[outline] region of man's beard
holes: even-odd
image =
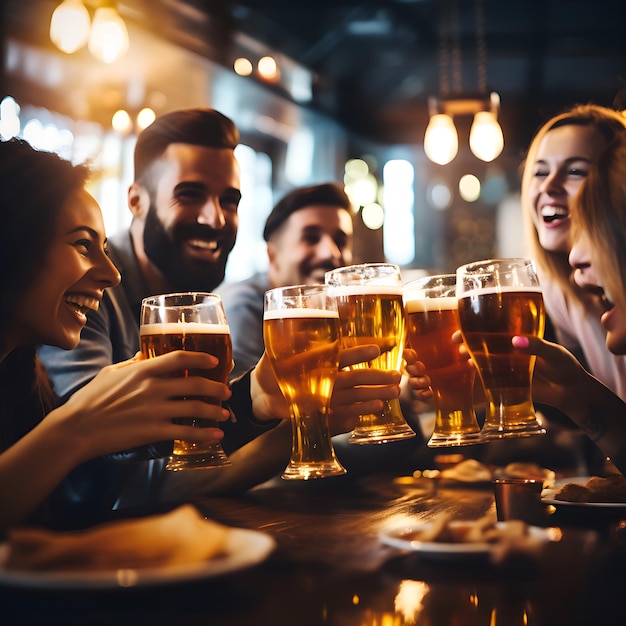
[[[143,239],[145,253],[150,261],[159,269],[174,290],[179,291],[210,291],[217,287],[224,279],[226,263],[230,249],[215,262],[208,262],[185,260],[177,242],[187,238],[195,232],[200,237],[207,235],[207,228],[199,225],[180,226],[169,237],[156,213],[155,207],[151,204],[146,217]],[[181,237],[181,230],[186,230],[185,237]]]

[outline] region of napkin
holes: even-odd
[[[183,505],[165,514],[136,519],[107,522],[81,531],[59,532],[31,527],[19,527],[9,531],[8,542],[8,553],[5,568],[15,570],[80,570],[84,571],[155,567],[204,561],[224,553],[228,527],[206,519],[191,505]]]

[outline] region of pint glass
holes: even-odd
[[[430,276],[405,284],[405,305],[407,316],[408,343],[417,354],[418,359],[424,363],[430,378],[435,410],[435,427],[427,446],[434,447],[468,445],[483,442],[473,403],[475,368],[468,362],[467,355],[459,353],[459,346],[452,341],[452,334],[460,328],[456,292],[456,274]]]
[[[361,345],[377,344],[381,355],[369,363],[356,364],[354,368],[365,368],[369,367],[387,370],[401,370],[402,354],[406,336],[406,322],[403,298],[403,284],[398,266],[384,263],[369,263],[343,267],[325,273],[325,281],[337,303],[340,321],[342,346],[346,348]],[[384,402],[384,409],[378,414],[361,415],[348,442],[357,444],[380,443],[413,437],[415,433],[402,416],[399,400]]]
[[[299,285],[272,289],[265,292],[264,311],[264,334],[265,350],[283,395],[289,404],[292,429],[292,448],[290,462],[281,476],[285,479],[309,479],[344,474],[346,471],[337,459],[330,436],[328,421],[330,400],[339,365],[339,321],[336,304],[329,296],[324,285]]]
[[[457,268],[457,293],[460,325],[463,337],[482,381],[488,405],[487,413],[482,433],[489,439],[544,434],[545,430],[537,420],[532,399],[532,378],[535,356],[521,353],[513,348],[511,341],[514,335],[532,335],[542,337],[545,325],[545,310],[538,278],[532,261],[525,259],[497,259],[474,262]]]
[[[141,350],[144,356],[150,358],[176,350],[186,350],[209,353],[220,359],[217,368],[181,371],[179,376],[199,376],[226,383],[232,366],[232,347],[230,333],[220,296],[215,294],[190,292],[159,295],[147,298],[142,301],[140,330]],[[219,443],[203,444],[175,440],[172,454],[166,467],[171,470],[200,469],[207,467],[218,467],[232,464]],[[197,419],[178,419],[182,423],[188,423],[197,427],[218,426],[217,422]],[[209,398],[202,398],[209,403],[213,401]]]

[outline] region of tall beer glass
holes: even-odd
[[[520,258],[485,260],[468,264],[457,268],[457,290],[460,325],[463,337],[482,381],[488,404],[488,409],[482,433],[489,439],[536,435],[546,433],[535,415],[531,385],[535,356],[523,354],[514,350],[511,340],[514,335],[530,335],[542,337],[545,325],[545,310],[538,278],[532,261]]]
[[[403,283],[398,265],[383,263],[368,263],[339,268],[325,273],[325,281],[337,303],[340,318],[342,346],[347,348],[359,345],[376,344],[380,349],[380,356],[371,362],[358,364],[354,368],[375,368],[389,370],[401,370],[402,354],[406,337],[406,322],[403,299]],[[415,433],[402,416],[399,400],[386,401],[381,413],[361,415],[348,442],[356,444],[383,443],[390,441],[414,437]]]
[[[475,370],[468,361],[467,356],[460,353],[459,346],[452,341],[452,334],[460,329],[456,293],[456,274],[444,274],[425,277],[405,284],[405,305],[407,316],[408,343],[425,365],[430,378],[435,410],[435,427],[427,446],[434,447],[470,445],[484,441],[474,409],[473,401]]]
[[[264,335],[265,349],[281,390],[289,404],[292,429],[292,449],[290,461],[282,475],[284,479],[309,479],[344,474],[345,470],[336,457],[328,427],[329,404],[339,365],[339,320],[335,302],[330,298],[324,285],[302,285],[271,289],[265,293],[264,310]]]
[[[191,292],[167,294],[149,297],[142,301],[140,330],[142,354],[149,358],[177,350],[186,350],[209,353],[220,359],[216,368],[180,371],[180,376],[201,376],[227,384],[232,364],[232,346],[229,328],[220,297],[216,294]],[[203,444],[175,440],[172,454],[166,467],[171,470],[199,469],[209,467],[219,467],[232,464],[219,443]],[[209,420],[180,418],[180,422],[199,427],[219,426]],[[211,398],[202,398],[211,403]]]

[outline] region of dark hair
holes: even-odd
[[[85,166],[73,164],[54,153],[36,150],[23,140],[16,138],[0,142],[0,249],[0,332],[7,333],[15,311],[15,304],[20,295],[42,270],[61,208],[73,193],[84,188],[89,172]],[[30,429],[50,408],[54,398],[50,384],[36,357],[35,346],[21,346],[10,353],[0,365],[0,448],[4,448]],[[6,336],[0,333],[0,348],[6,346]]]
[[[265,241],[269,241],[272,234],[279,229],[291,214],[301,209],[314,205],[338,206],[350,211],[352,206],[350,200],[342,186],[335,183],[324,183],[295,189],[286,194],[273,208],[268,217],[264,228],[263,235]]]
[[[214,109],[204,108],[194,108],[174,111],[160,116],[151,124],[139,134],[135,147],[134,156],[135,180],[142,181],[152,165],[163,153],[171,143],[182,143],[217,148],[225,148],[234,149],[239,142],[239,133],[234,123],[227,117]]]

